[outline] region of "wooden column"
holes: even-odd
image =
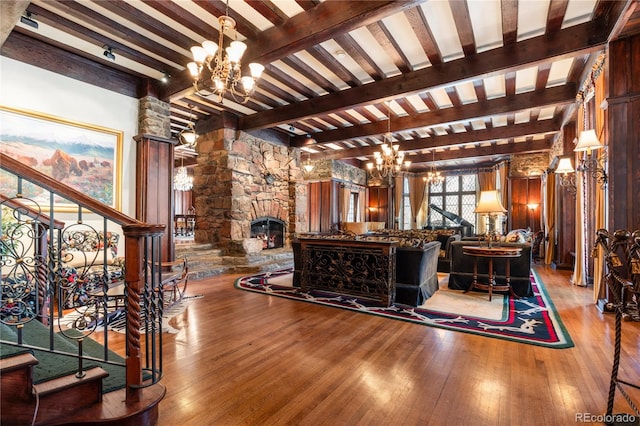
[[[133,137],[137,144],[136,175],[136,219],[148,223],[165,225],[164,235],[162,236],[161,253],[161,261],[170,261],[174,260],[173,234],[174,230],[173,217],[174,210],[173,189],[174,146],[177,141],[146,134]]]
[[[608,117],[607,121],[608,139],[608,171],[609,175],[608,194],[609,213],[608,222],[608,230],[625,229],[632,231],[640,228],[640,136],[640,77],[640,34],[610,43],[608,57]]]

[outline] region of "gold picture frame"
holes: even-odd
[[[37,170],[96,199],[113,208],[121,211],[123,131],[70,120],[42,113],[5,106],[0,106],[0,151]],[[33,185],[25,185],[22,196],[33,200],[43,207],[49,205],[49,192],[36,189]],[[3,170],[0,182],[0,192],[10,195],[17,190],[16,180]],[[54,210],[67,211],[74,208],[64,200],[55,198],[54,203]]]

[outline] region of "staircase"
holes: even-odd
[[[159,382],[162,376],[162,339],[158,333],[138,333],[141,328],[160,329],[162,292],[155,290],[162,279],[162,270],[152,266],[160,264],[160,251],[151,249],[159,246],[166,226],[141,222],[0,152],[0,168],[17,186],[0,195],[0,206],[3,214],[0,232],[0,253],[2,260],[0,303],[0,425],[55,425],[59,424],[152,425],[157,423],[158,406],[167,389]],[[84,260],[76,265],[68,265],[70,259],[64,254],[63,243],[87,243],[106,248],[113,232],[124,234],[126,243],[117,263],[124,265],[124,278],[112,276],[106,250],[98,263],[99,257],[78,256]],[[108,284],[124,284],[127,290],[124,311],[128,334],[124,338],[104,332],[95,340],[91,339],[99,320],[114,310]],[[82,316],[65,326],[65,336],[59,335],[58,317],[70,307],[81,310]],[[36,194],[46,191],[52,194],[48,205],[43,206],[23,195],[23,185]],[[69,204],[69,211],[61,215],[52,205],[59,195]],[[73,236],[86,233],[92,238],[77,239]]]
[[[221,250],[216,248],[211,244],[189,243],[175,244],[175,258],[187,257],[189,272],[189,280],[196,280],[204,279],[226,273],[251,274],[277,270],[293,266],[293,251],[289,248],[284,248],[264,250],[259,253],[242,256],[233,256],[223,255]]]
[[[57,332],[49,340],[49,328],[36,320],[25,324],[18,335],[13,327],[0,324],[0,333],[4,343],[0,343],[0,403],[1,421],[2,425],[48,424],[62,424],[81,421],[85,415],[100,423],[109,424],[109,421],[101,422],[98,412],[104,409],[102,402],[104,393],[119,388],[113,393],[120,393],[119,398],[124,398],[125,377],[119,377],[124,371],[123,359],[116,354],[111,355],[112,364],[95,360],[104,351],[104,347],[88,338],[83,339],[83,344],[79,345],[78,340],[67,338]],[[141,417],[148,417],[148,413],[129,412],[127,421],[134,425]],[[82,362],[78,362],[79,346],[82,350]],[[123,424],[120,419],[113,424]]]

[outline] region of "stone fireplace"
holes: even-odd
[[[274,249],[284,247],[284,239],[285,223],[277,218],[269,217],[261,217],[251,222],[251,229],[250,238],[256,238],[262,242],[262,249]]]
[[[295,232],[307,230],[307,184],[303,181],[300,166],[299,149],[292,148],[231,129],[218,129],[201,136],[198,143],[198,161],[194,175],[194,192],[197,226],[194,240],[199,243],[211,243],[223,251],[224,255],[239,256],[258,253],[265,249],[290,246],[291,238]]]

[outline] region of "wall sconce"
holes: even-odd
[[[576,152],[583,152],[582,158],[579,165],[576,167],[578,172],[590,173],[597,181],[602,188],[606,187],[608,178],[603,162],[606,157],[606,154],[599,159],[597,157],[592,156],[592,151],[604,148],[597,135],[594,129],[581,131],[578,141],[574,150]]]
[[[570,157],[561,157],[556,168],[554,173],[560,177],[559,183],[566,191],[575,196],[577,190],[575,182],[574,169]]]

